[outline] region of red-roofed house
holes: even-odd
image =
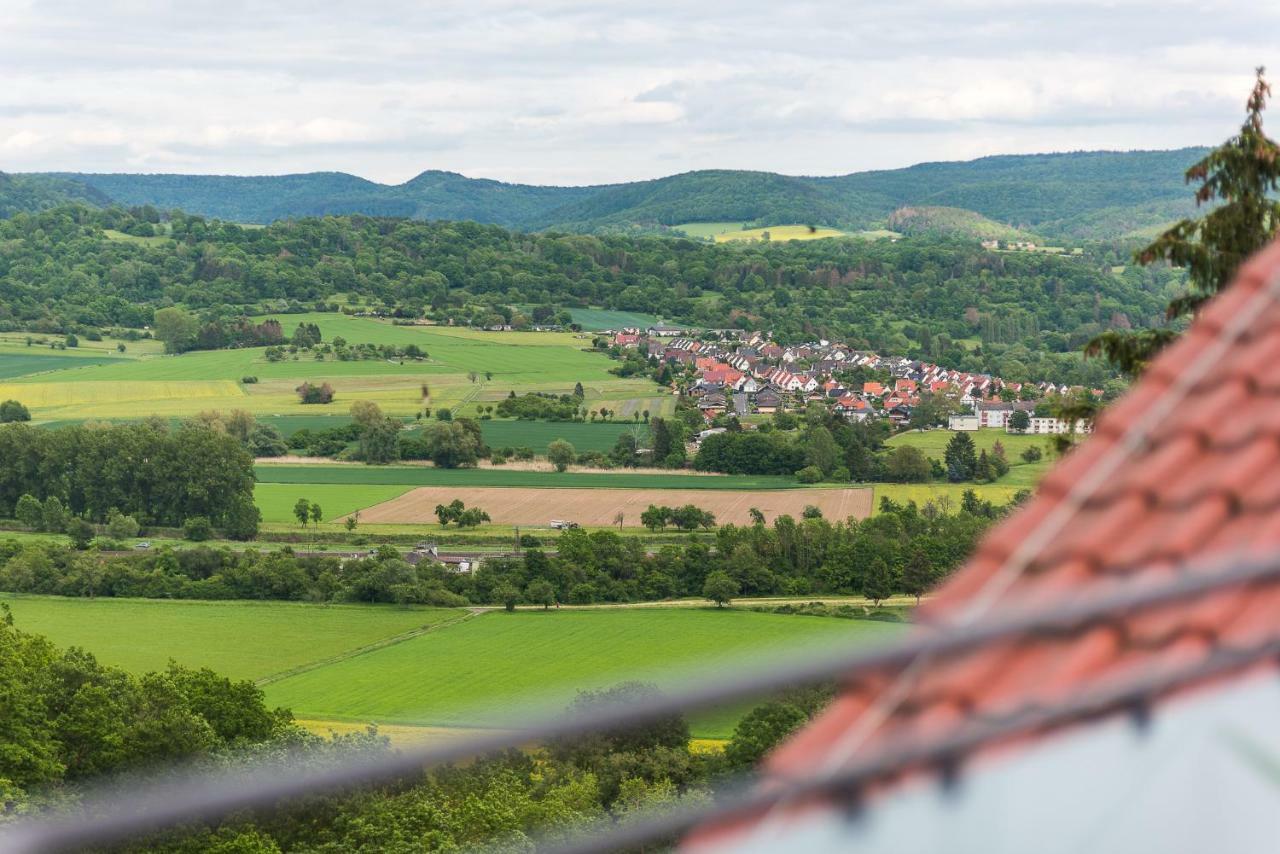
[[[617,333],[614,337],[614,344],[621,347],[637,347],[640,337],[637,333]]]
[[[912,639],[952,638],[1020,617],[1026,624],[923,656],[881,657],[850,674],[830,707],[769,758],[762,793],[781,792],[793,784],[845,777],[843,787],[810,791],[698,832],[684,847],[699,851],[1042,852],[1250,852],[1276,850],[1280,717],[1280,576],[1241,584],[1226,573],[1280,561],[1280,323],[1280,242],[1247,263],[1232,286],[1208,304],[1184,336],[1155,359],[1139,383],[1101,415],[1094,434],[1056,464],[1030,502],[986,536],[971,559],[919,610]],[[1106,605],[1105,618],[1068,621],[1066,609]],[[1213,586],[1179,597],[1169,591],[1196,579]],[[1135,599],[1111,604],[1121,592]]]
[[[862,390],[864,394],[876,396],[881,396],[884,392],[884,387],[881,383],[869,381],[870,382],[864,382]]]

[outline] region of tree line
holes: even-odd
[[[296,554],[290,549],[259,551],[200,546],[178,550],[163,547],[144,554],[106,554],[42,542],[0,541],[0,591],[69,596],[371,602],[446,606],[626,602],[704,596],[709,575],[723,571],[737,586],[730,596],[846,594],[882,599],[893,593],[921,594],[957,566],[970,552],[980,534],[1009,508],[985,502],[969,491],[957,508],[942,502],[920,506],[882,501],[879,513],[865,520],[826,520],[816,510],[798,519],[783,515],[767,525],[761,516],[750,526],[723,525],[705,534],[694,533],[684,545],[664,545],[651,555],[640,540],[609,531],[566,530],[555,539],[554,553],[531,547],[521,556],[485,559],[473,573],[457,573],[428,558],[412,564],[394,547],[382,546],[360,559]],[[483,522],[483,510],[441,504],[441,524]],[[672,514],[676,524],[697,529],[711,520],[696,508],[677,508]],[[313,519],[312,503],[300,501],[297,515]]]
[[[20,499],[25,495],[44,502],[53,497],[70,515],[95,523],[104,523],[113,512],[131,516],[143,524],[178,527],[194,516],[204,518],[233,539],[250,539],[257,534],[260,514],[253,502],[253,458],[243,442],[229,433],[191,422],[171,431],[165,421],[153,419],[141,423],[119,425],[99,424],[43,429],[19,423],[0,426],[0,517],[14,517]]]

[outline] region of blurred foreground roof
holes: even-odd
[[[1034,500],[986,536],[971,560],[920,610],[918,633],[956,630],[1011,611],[1049,610],[1129,585],[1169,583],[1192,562],[1245,560],[1280,554],[1280,247],[1277,242],[1246,264],[1233,284],[1205,308],[1186,334],[1158,357],[1131,391],[1102,415],[1092,436],[1063,459],[1043,481]],[[1280,692],[1273,659],[1155,696],[1129,719],[1082,717],[1068,725],[977,742],[972,748],[913,765],[856,792],[789,799],[747,819],[703,828],[685,843],[693,850],[841,850],[1018,852],[1032,851],[1265,850],[1280,830]],[[967,729],[1070,703],[1073,699],[1209,660],[1215,654],[1280,641],[1280,584],[1234,586],[1136,613],[1120,613],[1065,631],[1036,631],[870,675],[847,684],[830,708],[771,757],[764,785],[780,787],[898,750],[946,743]]]

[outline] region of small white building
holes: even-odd
[[[977,431],[980,425],[979,420],[979,416],[972,414],[954,414],[949,416],[948,421],[948,429],[955,431]]]

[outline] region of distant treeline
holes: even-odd
[[[650,313],[704,327],[770,330],[782,343],[821,337],[888,352],[932,359],[958,369],[990,372],[1011,380],[1042,379],[1098,385],[1108,376],[1102,364],[1082,362],[1076,350],[1106,327],[1157,324],[1181,273],[1159,268],[1130,268],[1116,275],[1111,266],[1128,261],[1123,250],[1092,249],[1081,258],[1060,258],[1038,253],[991,253],[969,242],[821,240],[780,244],[722,245],[655,237],[526,234],[465,222],[424,222],[355,216],[282,222],[253,229],[176,213],[168,215],[164,238],[108,239],[103,230],[137,231],[142,212],[62,207],[0,220],[0,328],[61,332],[151,325],[156,309],[178,303],[198,312],[210,343],[260,340],[237,319],[248,311],[335,307],[353,297],[377,312],[466,324],[527,326],[533,322],[529,304],[543,313],[590,305]]]

